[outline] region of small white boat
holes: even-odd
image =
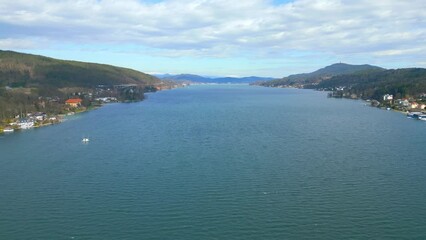
[[[418,119],[421,120],[426,121],[426,114],[422,114],[418,116]]]
[[[413,118],[418,119],[421,114],[422,116],[422,113],[420,112],[408,112],[407,115],[408,118]]]
[[[84,143],[88,143],[90,141],[89,138],[85,137],[82,139],[83,144]]]
[[[12,128],[6,128],[2,130],[4,131],[2,132],[9,133],[14,132],[14,129]]]

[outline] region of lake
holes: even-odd
[[[326,93],[308,90],[263,88],[244,85],[215,85],[211,86],[195,86],[150,94],[144,102],[125,104],[111,104],[93,111],[73,116],[62,124],[0,136],[0,239],[426,239],[426,122],[408,119],[402,114],[365,106],[363,101],[327,98]],[[80,141],[84,137],[89,137],[91,142],[84,144]]]

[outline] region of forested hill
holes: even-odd
[[[100,64],[61,60],[40,56],[0,50],[0,87],[24,87],[28,88],[49,87],[57,88],[70,87],[86,87],[90,88],[99,85],[135,84],[140,85],[151,85],[160,82],[159,78],[130,69]]]
[[[259,85],[271,87],[288,86],[293,86],[302,87],[307,84],[316,84],[320,82],[328,79],[334,76],[354,73],[362,71],[383,71],[384,69],[379,67],[365,64],[363,65],[354,65],[342,63],[337,63],[320,69],[310,73],[295,74],[281,79],[272,80],[259,83]]]
[[[100,64],[61,60],[40,56],[9,51],[0,51],[0,129],[17,116],[22,117],[39,112],[45,113],[49,115],[64,114],[73,111],[80,111],[98,104],[97,98],[111,97],[119,101],[138,101],[143,99],[145,91],[153,91],[172,86],[173,83],[163,81],[153,76],[130,69]],[[71,109],[65,103],[68,98],[82,98],[81,106],[76,109]]]
[[[335,76],[326,81],[323,81],[317,85],[311,87],[318,89],[334,90],[337,88],[342,89],[343,92],[356,95],[362,98],[373,98],[371,99],[381,100],[384,94],[392,94],[397,99],[407,97],[415,97],[426,93],[426,69],[422,68],[407,68],[403,69],[397,69],[375,72],[361,72],[354,74]]]

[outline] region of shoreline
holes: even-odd
[[[104,102],[98,103],[95,105],[87,107],[76,108],[75,111],[71,111],[64,114],[59,114],[47,116],[47,113],[45,118],[54,119],[49,122],[45,122],[50,120],[43,119],[42,121],[37,120],[32,120],[29,127],[18,127],[19,118],[8,119],[11,122],[5,125],[0,125],[0,135],[9,134],[16,132],[24,131],[30,129],[35,129],[63,123],[65,121],[67,121],[67,117],[73,116],[79,114],[86,113],[101,108],[106,105],[116,103],[134,103],[141,102],[147,99],[147,95],[161,91],[175,89],[179,87],[174,88],[168,88],[160,89],[156,91],[149,92],[145,92],[143,98],[138,100],[124,101]],[[30,115],[35,114],[34,112]]]
[[[51,115],[47,117],[50,119],[54,119],[53,118],[56,120],[44,120],[40,121],[36,120],[32,121],[31,127],[27,127],[23,128],[17,127],[17,121],[15,117],[15,122],[13,122],[3,126],[0,126],[0,135],[9,134],[17,132],[22,132],[26,130],[33,129],[37,129],[49,126],[60,124],[67,120],[68,117],[80,114],[89,112],[101,108],[110,103],[104,103],[102,104],[93,106],[85,108],[86,109],[79,109],[76,111],[71,111],[64,114]],[[139,101],[131,101],[134,102],[139,102],[145,100],[143,99]],[[118,103],[128,103],[126,102],[115,102]]]
[[[413,113],[421,113],[425,115],[426,115],[426,109],[413,109],[401,110],[390,107],[382,106],[379,105],[383,103],[376,100],[368,100],[360,98],[342,97],[337,97],[328,95],[327,98],[342,99],[351,100],[362,101],[366,104],[364,105],[367,106],[372,107],[387,111],[392,111],[397,112],[403,114],[409,118],[408,114]],[[257,86],[271,88],[278,88],[293,89],[310,90],[323,92],[327,92],[327,94],[333,93],[333,91],[329,91],[325,90],[308,88],[288,87],[272,87],[257,85],[250,85],[253,86]],[[420,118],[414,117],[414,119],[426,121],[425,120],[424,118]],[[378,104],[378,106],[373,105],[373,101],[376,101]],[[393,105],[396,106],[398,105]]]
[[[399,113],[406,115],[410,113],[417,112],[426,112],[425,109],[411,109],[414,111],[406,110],[401,110],[393,108],[387,107],[374,106],[371,102],[370,100],[367,100],[359,98],[354,99],[354,98],[335,97],[331,97],[329,98],[340,99],[352,100],[361,101],[365,103],[365,106],[371,107],[386,111],[391,111]]]

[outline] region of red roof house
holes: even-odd
[[[81,105],[82,99],[78,98],[75,98],[71,99],[66,100],[65,104],[66,103],[68,105],[73,107],[77,107]]]

